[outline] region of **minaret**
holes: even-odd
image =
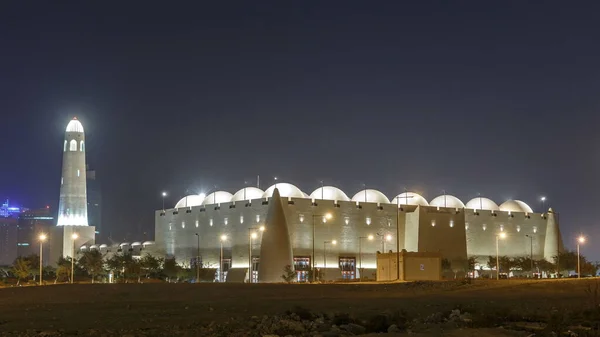
[[[67,125],[63,146],[63,159],[61,181],[57,226],[88,226],[87,209],[86,184],[85,138],[83,126],[75,117]]]

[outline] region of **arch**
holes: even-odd
[[[64,148],[63,152],[66,152],[67,148],[67,143],[68,143],[66,139],[64,142]]]
[[[77,141],[73,139],[73,140],[70,141],[69,150],[72,151],[77,151]]]
[[[80,141],[80,151],[83,152],[85,151],[84,141],[82,141],[84,140]]]

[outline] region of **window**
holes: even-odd
[[[517,226],[516,227],[517,232],[520,232],[521,228],[519,225]]]
[[[436,223],[435,220],[431,220],[431,226],[434,227],[435,227]]]
[[[224,218],[224,225],[228,225],[228,218]]]
[[[452,220],[451,219],[449,224],[451,228],[454,227],[454,221]]]
[[[62,151],[66,152],[67,148],[67,140],[65,140],[64,143],[64,150]]]
[[[77,151],[77,141],[73,139],[73,140],[70,141],[70,151]]]
[[[304,215],[299,215],[299,219],[300,223],[303,223],[304,221]]]
[[[344,279],[354,279],[355,277],[356,263],[356,258],[354,257],[340,257],[339,260],[339,264],[343,280]]]
[[[209,225],[212,226],[213,226],[213,219],[210,219],[209,221]]]
[[[297,282],[306,282],[311,281],[308,279],[309,273],[310,268],[311,270],[311,261],[310,256],[295,256],[293,259],[294,264],[294,268],[296,272],[296,278]]]
[[[80,177],[80,171],[78,168],[77,173],[77,177]]]
[[[65,178],[61,177],[61,185],[65,184],[64,183],[64,179]]]
[[[243,224],[244,222],[244,218],[242,214],[240,217],[240,224]]]
[[[183,220],[181,225],[183,229],[184,227],[185,229],[185,223]]]
[[[260,215],[256,215],[256,222],[259,223],[260,221]]]
[[[85,148],[84,145],[84,141],[81,141],[80,144],[80,151],[83,152]]]
[[[366,224],[369,225],[371,224],[371,219],[372,218],[368,217],[366,219]]]
[[[198,227],[199,227],[199,222],[197,219],[195,222],[195,226]]]

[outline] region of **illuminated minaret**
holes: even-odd
[[[86,188],[85,138],[83,125],[75,118],[67,124],[63,146],[63,157],[61,181],[57,226],[88,226]]]

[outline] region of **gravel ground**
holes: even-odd
[[[513,323],[521,317],[528,320],[549,312],[579,310],[593,302],[586,288],[595,286],[596,279],[578,280],[516,281],[512,280],[474,282],[470,284],[458,281],[385,284],[328,284],[324,285],[280,284],[91,284],[59,285],[40,287],[13,287],[0,289],[0,336],[269,336],[318,336],[329,337],[368,334],[372,329],[379,315],[390,318],[377,331],[386,332],[393,325],[397,325],[389,336],[537,336],[548,329],[543,325],[518,327]],[[489,326],[477,326],[497,318],[499,322],[489,322]],[[502,319],[511,319],[512,325],[502,324]],[[500,324],[505,328],[492,328]],[[304,317],[307,311],[311,317]]]

